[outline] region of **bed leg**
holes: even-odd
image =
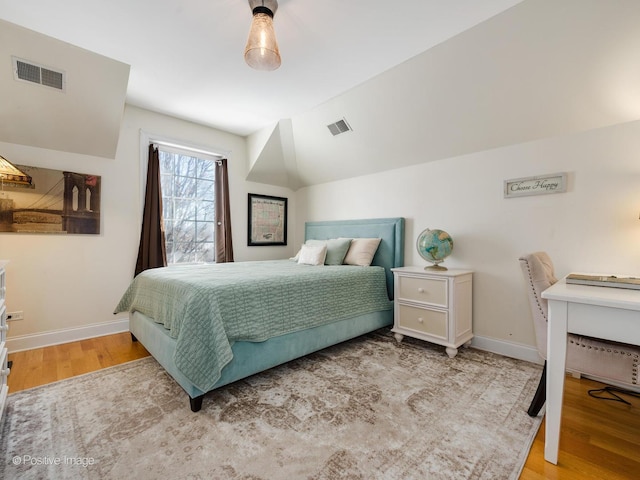
[[[192,412],[196,412],[200,411],[202,406],[204,395],[200,395],[200,396],[193,398],[189,397],[191,410]]]
[[[138,340],[133,333],[130,332],[132,342],[137,342]]]

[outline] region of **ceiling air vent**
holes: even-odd
[[[331,124],[327,125],[328,128],[333,136],[335,136],[352,130],[351,128],[344,118],[343,119]]]
[[[65,81],[65,76],[64,72],[52,70],[51,68],[36,64],[36,63],[14,57],[12,56],[14,72],[14,76],[16,80],[29,82],[38,84],[64,91]]]

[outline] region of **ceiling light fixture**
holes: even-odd
[[[277,43],[273,26],[273,18],[278,6],[277,0],[248,0],[253,13],[253,17],[246,46],[244,53],[244,57],[247,64],[254,69],[270,71],[278,68],[281,64],[281,59]]]

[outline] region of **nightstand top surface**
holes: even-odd
[[[399,267],[390,269],[394,272],[418,274],[429,275],[441,276],[446,277],[454,277],[473,273],[473,270],[463,269],[457,269],[453,268],[445,270],[432,270],[426,269],[422,266],[407,266],[403,267]]]

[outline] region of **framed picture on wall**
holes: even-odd
[[[101,176],[97,175],[57,170],[11,163],[3,157],[0,157],[0,181],[1,185],[0,204],[0,233],[78,234],[100,235]]]
[[[557,193],[563,193],[567,191],[567,178],[568,174],[565,171],[560,173],[504,180],[504,198]]]
[[[287,245],[287,198],[278,197],[248,193],[248,246],[262,246]]]

